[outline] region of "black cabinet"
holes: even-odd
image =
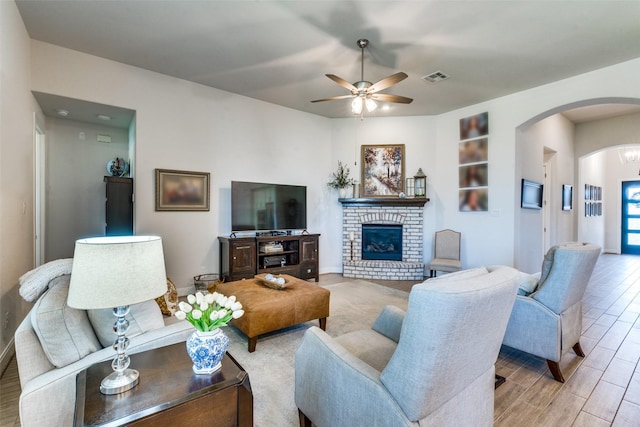
[[[109,176],[105,176],[104,181],[106,184],[105,225],[105,235],[112,236],[133,235],[133,179]]]
[[[232,281],[250,278],[259,273],[288,274],[303,279],[312,279],[319,280],[318,261],[318,248],[319,234],[308,234],[306,235],[266,236],[262,237],[243,237],[239,238],[219,237],[220,247],[220,277],[227,281]]]

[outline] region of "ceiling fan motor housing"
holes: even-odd
[[[358,39],[357,42],[358,47],[362,49],[366,48],[367,47],[369,43],[368,39]]]

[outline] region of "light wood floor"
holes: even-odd
[[[584,316],[581,343],[586,355],[584,359],[574,355],[571,351],[564,356],[561,366],[566,379],[564,384],[554,381],[544,360],[504,347],[500,353],[496,366],[497,372],[507,378],[506,382],[495,391],[495,426],[506,427],[548,426],[553,427],[573,426],[577,427],[640,426],[640,279],[640,257],[611,255],[601,255],[583,301]],[[0,379],[0,427],[19,426],[18,401],[20,389],[16,363],[14,359]],[[408,291],[415,282],[373,281],[380,284]],[[348,280],[337,274],[321,275],[320,284],[330,284]]]

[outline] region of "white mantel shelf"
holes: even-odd
[[[363,207],[375,207],[390,206],[403,207],[424,206],[431,199],[424,197],[403,198],[395,197],[381,197],[379,198],[341,198],[337,200],[344,206]]]

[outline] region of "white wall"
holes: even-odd
[[[103,180],[107,174],[106,165],[108,161],[116,157],[128,159],[129,155],[128,130],[96,125],[66,119],[48,118],[46,128],[47,142],[47,203],[46,224],[48,235],[46,242],[46,261],[72,257],[77,238],[105,235],[105,184]],[[111,143],[97,142],[98,134],[111,136]],[[84,140],[80,138],[80,133],[84,133]]]
[[[519,177],[514,160],[518,129],[570,107],[612,98],[640,98],[640,59],[634,60],[434,117],[414,117],[355,120],[349,119],[331,120],[271,105],[195,84],[39,42],[33,40],[33,90],[129,108],[137,111],[137,217],[137,233],[158,232],[166,239],[168,273],[183,288],[203,268],[216,271],[218,251],[215,237],[229,231],[229,183],[232,179],[283,182],[308,185],[309,192],[309,229],[321,233],[321,272],[340,271],[339,258],[340,249],[335,237],[340,229],[341,213],[336,195],[327,189],[326,183],[338,160],[352,164],[358,158],[361,144],[404,143],[407,148],[407,171],[412,173],[422,166],[429,178],[429,195],[432,200],[425,210],[425,260],[430,259],[431,245],[429,241],[435,229],[449,227],[463,232],[463,262],[466,267],[490,264],[515,265],[515,254],[522,252],[528,237],[540,232],[535,229],[521,230],[515,227],[516,212],[519,208]],[[457,151],[460,118],[487,111],[489,116],[489,211],[482,213],[458,213]],[[153,168],[169,168],[212,171],[212,213],[157,213],[153,211],[154,193]],[[542,253],[527,260],[533,266],[540,265]]]
[[[525,237],[540,233],[538,229],[522,230],[515,227],[515,212],[519,207],[519,175],[514,161],[518,129],[567,109],[578,106],[606,102],[612,99],[640,100],[640,58],[588,73],[441,115],[436,118],[437,137],[436,146],[437,168],[432,175],[432,184],[443,197],[443,210],[435,215],[447,215],[447,219],[453,228],[460,230],[467,239],[467,266],[490,264],[516,265],[514,255],[527,249],[521,240],[516,240],[516,236]],[[451,171],[455,169],[456,155],[453,148],[458,140],[458,119],[485,111],[489,112],[489,213],[456,213],[455,181]],[[542,258],[541,254],[527,261],[533,266],[540,265]],[[542,168],[542,163],[532,166]]]
[[[0,1],[0,26],[2,33],[0,40],[0,239],[0,332],[1,372],[9,354],[13,335],[18,324],[23,318],[30,306],[18,294],[18,277],[33,267],[34,258],[33,233],[33,180],[34,112],[41,114],[30,91],[31,78],[30,63],[30,41],[14,1]]]
[[[110,105],[125,107],[136,111],[135,148],[136,167],[135,178],[136,210],[135,226],[137,234],[158,233],[163,239],[168,274],[182,293],[191,290],[194,275],[204,272],[218,272],[218,236],[230,233],[230,180],[258,181],[304,185],[308,187],[308,229],[320,233],[320,272],[331,271],[329,244],[332,228],[326,209],[334,200],[326,189],[325,178],[332,169],[330,120],[325,118],[280,107],[167,76],[32,40],[32,90]],[[155,168],[211,172],[211,212],[155,212]]]
[[[578,229],[578,241],[593,243],[605,249],[605,224],[607,217],[606,208],[602,216],[585,216],[585,184],[594,186],[603,187],[603,194],[608,193],[611,189],[605,187],[607,172],[607,166],[606,151],[600,151],[585,157],[580,158],[578,190],[579,208],[577,212],[580,217]]]
[[[561,199],[562,184],[576,185],[574,175],[574,125],[561,114],[555,114],[519,132],[516,141],[516,179],[515,242],[514,265],[521,270],[533,273],[540,270],[540,258],[546,250],[543,239],[544,210],[523,209],[518,206],[521,198],[520,179],[525,179],[545,183],[543,163],[547,162],[549,166],[547,183],[543,190],[549,217],[549,247],[560,242],[575,240],[574,222],[575,210],[562,212]]]
[[[441,205],[435,188],[431,184],[431,172],[436,166],[436,150],[435,120],[433,117],[418,116],[410,117],[368,118],[336,119],[332,120],[331,169],[326,171],[324,178],[328,183],[330,173],[336,169],[338,160],[348,165],[351,170],[351,176],[361,182],[361,145],[405,144],[405,177],[413,177],[421,167],[427,175],[427,197],[431,199],[425,206],[424,217],[424,259],[431,260],[433,246],[432,239],[436,227],[447,228],[447,221],[438,221],[436,214]],[[329,253],[322,254],[331,258],[332,271],[342,271],[342,205],[337,201],[338,195],[335,191],[330,194],[331,201],[328,213],[331,219],[331,233],[334,238],[329,243]],[[463,253],[465,248],[463,235]],[[457,170],[455,177],[457,183]]]
[[[582,123],[576,125],[576,156],[581,157],[599,150],[609,147],[640,144],[640,114],[636,113]]]

